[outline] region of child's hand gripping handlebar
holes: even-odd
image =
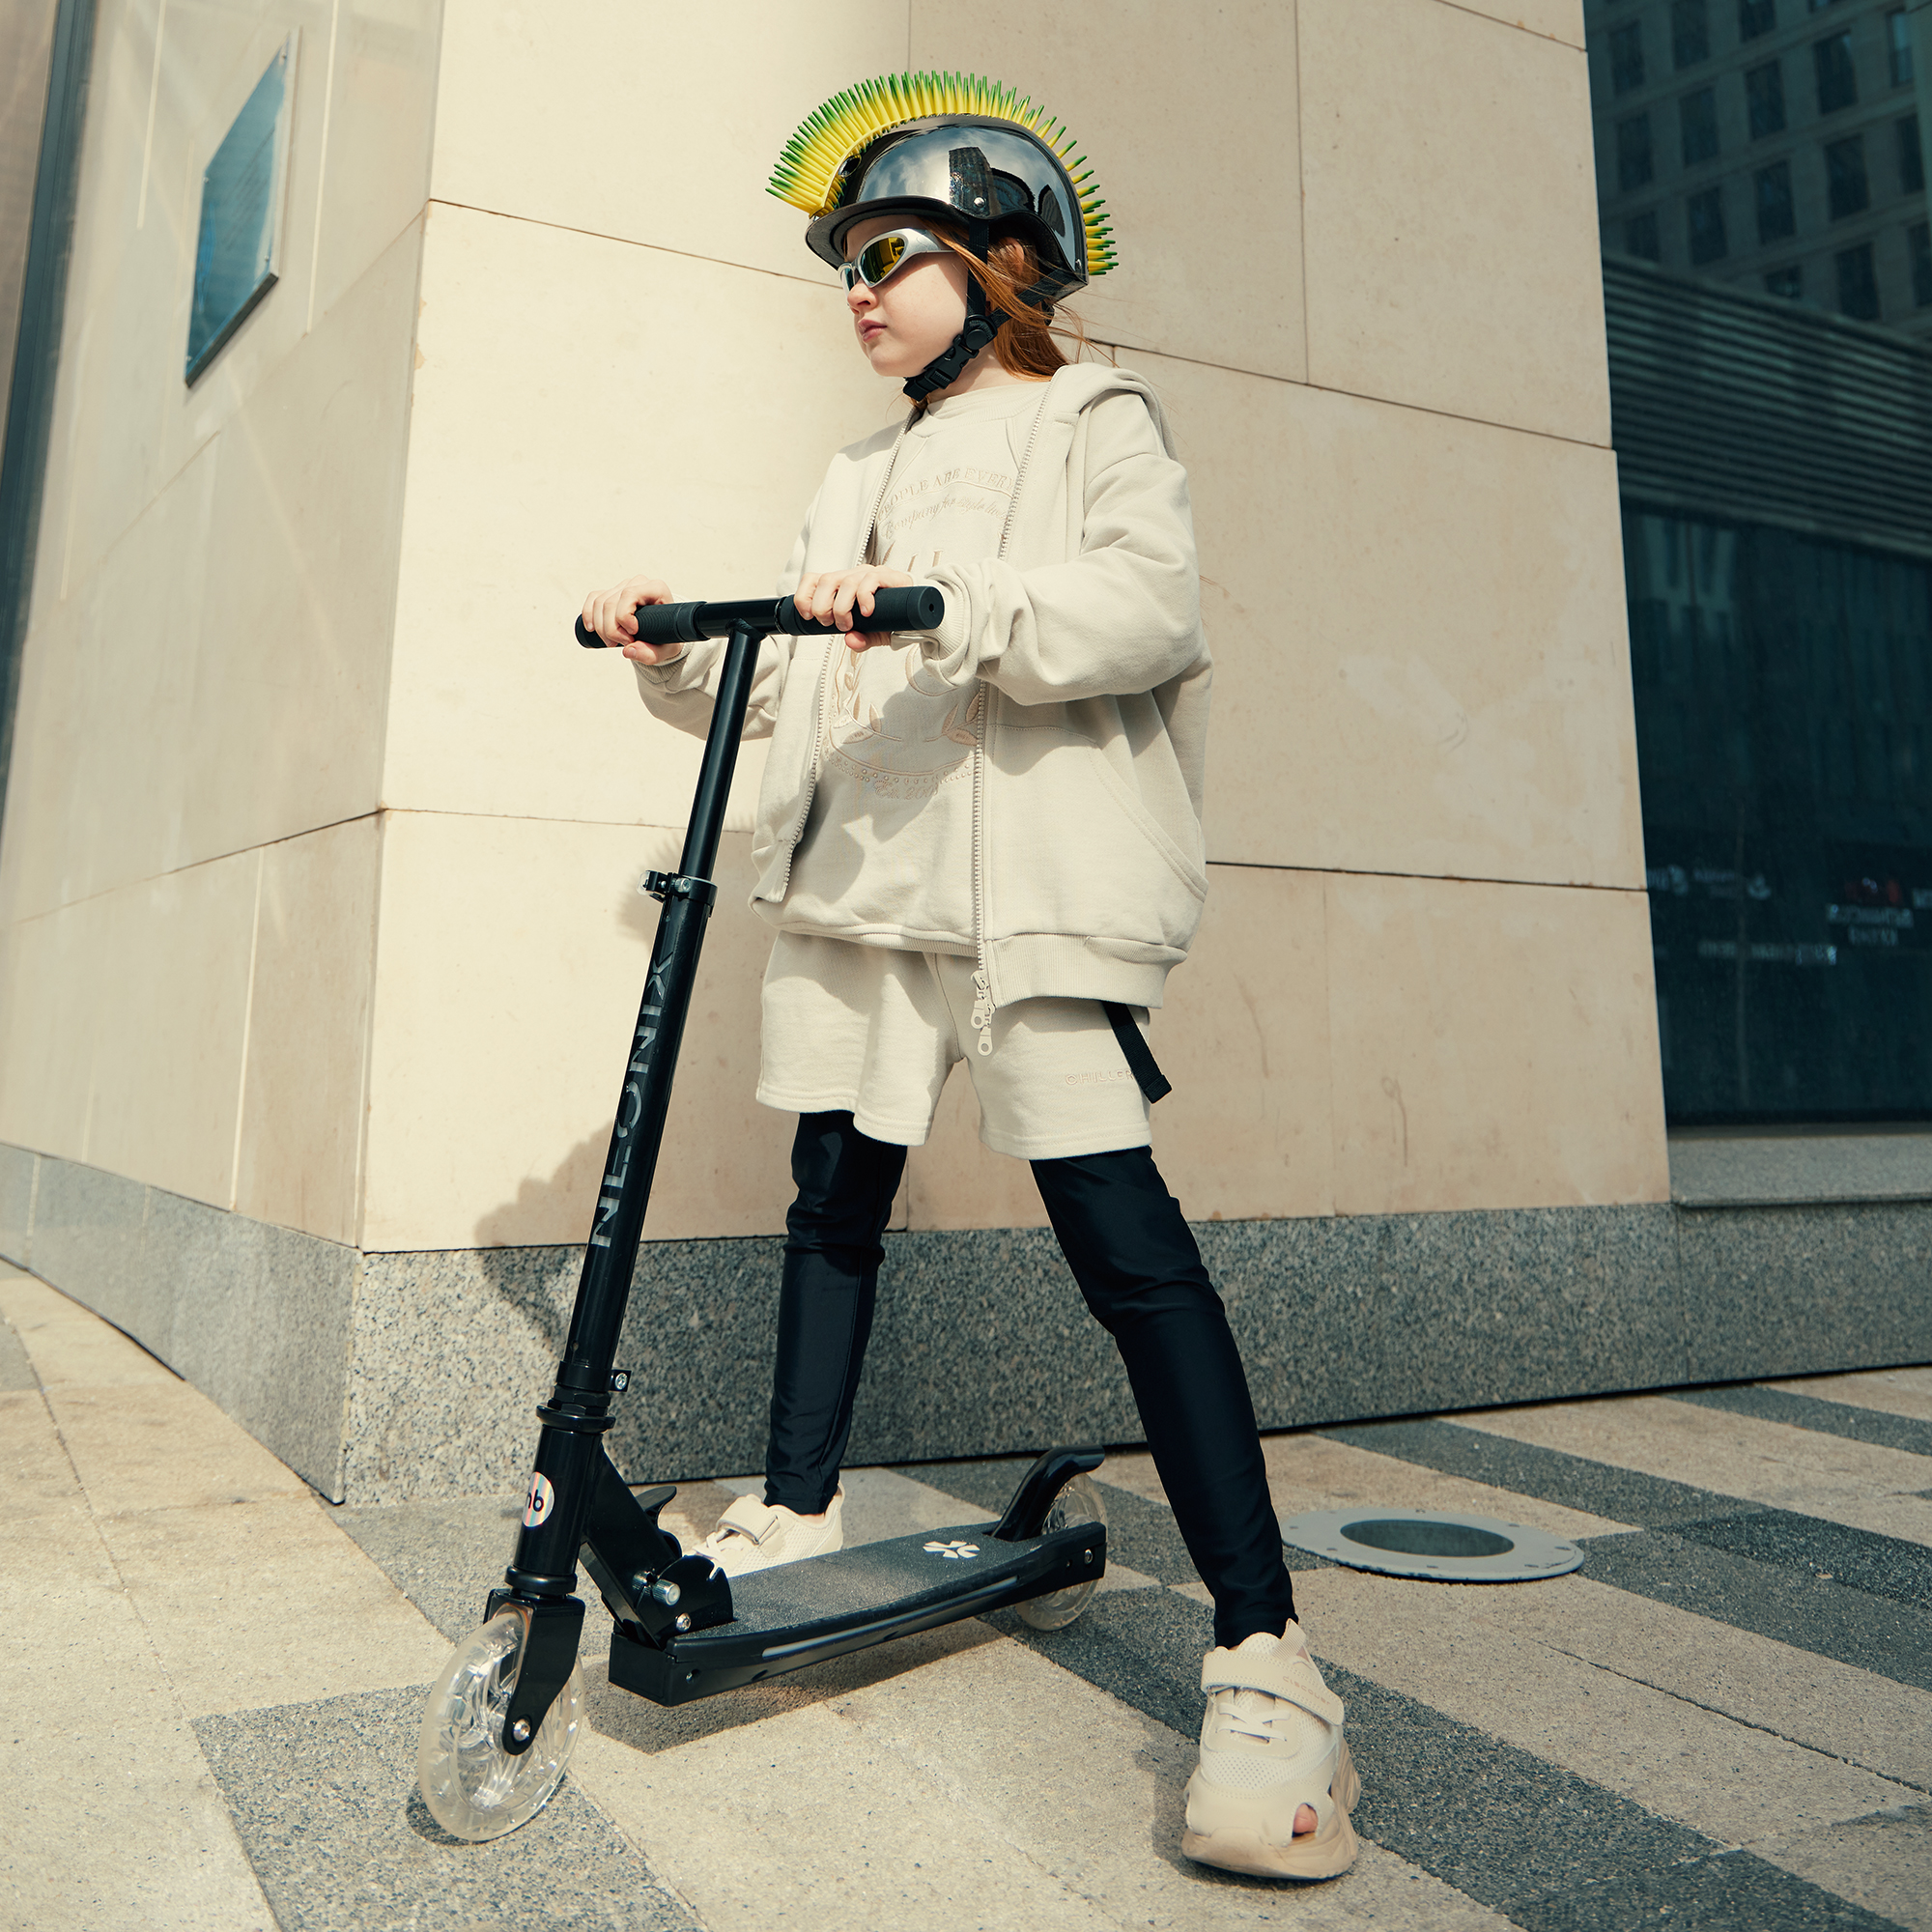
[[[655,647],[728,636],[735,626],[743,624],[761,634],[778,633],[796,636],[838,635],[838,626],[802,617],[790,597],[731,602],[692,602],[636,606],[638,641]],[[873,595],[873,611],[862,619],[854,610],[855,628],[872,632],[928,632],[936,629],[945,616],[944,595],[933,585],[879,588]],[[585,648],[606,649],[602,639],[586,629],[580,616],[575,625],[577,641]]]

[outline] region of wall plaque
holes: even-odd
[[[277,278],[292,112],[297,34],[292,32],[274,56],[209,162],[203,180],[192,302],[185,356],[185,382],[191,386]]]

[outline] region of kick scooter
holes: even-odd
[[[611,1614],[610,1681],[666,1707],[756,1683],[873,1645],[1011,1605],[1037,1629],[1065,1629],[1084,1608],[1105,1569],[1105,1511],[1089,1474],[1104,1460],[1096,1448],[1057,1448],[1037,1458],[1001,1518],[868,1544],[728,1579],[700,1552],[686,1553],[657,1520],[677,1490],[665,1484],[635,1493],[608,1458],[602,1439],[633,1377],[614,1363],[706,923],[717,895],[712,874],[757,656],[767,635],[838,636],[783,599],[637,607],[639,640],[654,645],[726,639],[716,700],[678,871],[646,873],[642,888],[663,905],[561,1363],[550,1400],[536,1410],[542,1426],[514,1560],[488,1599],[483,1625],[456,1647],[428,1699],[417,1750],[418,1784],[430,1811],[456,1838],[493,1839],[526,1822],[559,1787],[582,1723],[580,1558]],[[936,587],[880,589],[869,624],[882,631],[931,631],[945,614]],[[605,647],[578,622],[579,643]]]

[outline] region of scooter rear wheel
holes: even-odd
[[[502,1729],[522,1663],[527,1630],[526,1619],[507,1607],[458,1644],[429,1696],[420,1732],[417,1755],[418,1783],[425,1803],[438,1823],[454,1837],[474,1841],[493,1839],[522,1826],[547,1803],[561,1782],[581,1727],[584,1686],[581,1662],[557,1696],[526,1751],[515,1756],[503,1747]]]
[[[1060,1490],[1045,1517],[1043,1529],[1053,1531],[1090,1524],[1106,1525],[1106,1513],[1100,1491],[1088,1475],[1075,1475]],[[1036,1630],[1050,1632],[1065,1629],[1079,1616],[1097,1588],[1097,1577],[1021,1603],[1016,1608],[1022,1621]]]

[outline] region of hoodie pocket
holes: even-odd
[[[1064,740],[1028,757],[1023,769],[999,771],[988,794],[987,931],[990,939],[1051,933],[1102,944],[1102,950],[1152,948],[1156,956],[1186,948],[1199,922],[1207,878],[1090,742]]]

